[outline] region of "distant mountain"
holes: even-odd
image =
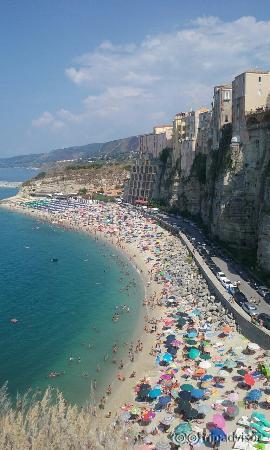
[[[77,146],[53,150],[46,153],[23,155],[6,158],[0,158],[0,167],[38,167],[44,165],[49,165],[58,161],[69,160],[87,159],[100,157],[110,159],[120,159],[138,152],[139,146],[139,140],[137,136],[133,136],[104,143],[94,143],[81,146]]]

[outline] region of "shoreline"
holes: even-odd
[[[147,323],[144,316],[149,312],[147,305],[146,307],[141,303],[139,307],[139,316],[134,330],[131,336],[131,341],[135,342],[140,338],[143,342],[143,351],[138,354],[133,362],[130,362],[125,351],[123,358],[124,366],[121,372],[126,381],[122,382],[113,377],[107,376],[112,388],[112,394],[108,397],[104,409],[100,410],[97,409],[97,419],[103,423],[108,425],[108,420],[105,416],[110,412],[112,418],[118,415],[120,407],[126,402],[132,401],[134,385],[139,373],[144,373],[152,369],[152,358],[149,353],[155,341],[155,335],[145,332],[144,328]],[[143,287],[145,299],[154,295],[161,296],[161,286],[154,282],[150,282],[148,268],[142,256],[139,251],[134,245],[129,246],[125,242],[121,241],[121,247],[117,241],[117,238],[109,237],[105,233],[86,230],[78,226],[73,225],[67,221],[61,223],[54,220],[54,216],[51,214],[31,209],[27,209],[14,204],[14,203],[23,199],[16,196],[0,201],[0,207],[13,212],[26,215],[39,221],[43,221],[55,226],[72,231],[82,233],[93,239],[98,238],[106,244],[119,252],[129,263],[138,274]],[[155,308],[155,318],[160,320],[164,312],[164,308]],[[134,370],[137,376],[133,378],[129,377]],[[170,236],[170,233],[160,228],[163,233]],[[107,392],[104,392],[105,397]]]
[[[25,207],[13,203],[20,200],[16,197],[1,203],[4,207],[72,230],[86,233],[99,238],[123,253],[140,272],[146,291],[147,298],[143,302],[142,313],[145,317],[139,317],[135,332],[146,324],[140,335],[141,348],[135,350],[135,361],[133,349],[128,351],[130,360],[120,372],[125,381],[115,380],[111,383],[112,391],[100,403],[99,408],[91,406],[90,412],[97,433],[110,430],[121,435],[121,443],[117,448],[125,450],[128,442],[133,445],[134,441],[139,444],[150,443],[151,448],[161,441],[163,448],[174,449],[185,443],[189,444],[189,436],[195,437],[200,447],[207,448],[209,444],[205,437],[210,438],[214,429],[231,438],[241,419],[245,418],[250,433],[254,432],[251,413],[246,410],[255,408],[262,418],[268,401],[270,407],[270,387],[267,374],[260,367],[267,362],[270,374],[270,352],[264,350],[241,334],[234,318],[210,291],[205,278],[200,273],[195,262],[179,239],[131,207],[99,203],[88,203],[83,208],[83,203],[66,203],[56,200],[49,204],[26,203]],[[177,431],[179,426],[187,427],[193,434],[183,434],[184,441],[180,439]],[[225,441],[225,448],[233,448],[234,440]],[[263,401],[247,397],[254,391]],[[232,405],[234,412],[228,416],[228,410]],[[239,430],[244,437],[246,432],[244,428]],[[129,377],[132,370],[136,372],[133,378]],[[135,444],[134,449],[141,448]],[[133,354],[133,363],[130,354]]]

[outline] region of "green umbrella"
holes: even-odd
[[[178,435],[179,434],[189,434],[192,430],[192,429],[189,423],[185,422],[183,422],[181,423],[175,427],[174,432],[174,433]]]
[[[191,391],[194,387],[190,384],[184,384],[180,386],[181,388],[181,390],[186,391]]]
[[[223,365],[229,369],[232,369],[236,367],[237,365],[237,363],[233,360],[231,360],[227,359],[224,363]]]
[[[211,359],[211,355],[207,353],[203,354],[202,355],[201,353],[200,358],[204,360],[208,360]]]
[[[194,360],[200,356],[200,351],[196,348],[192,347],[194,348],[192,348],[189,350],[188,355],[190,359]]]
[[[193,339],[186,338],[185,342],[190,345],[195,345],[197,342]]]

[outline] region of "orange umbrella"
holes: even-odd
[[[222,332],[225,334],[229,334],[232,330],[230,326],[225,326],[222,328]]]
[[[244,380],[247,385],[252,386],[255,384],[255,380],[253,376],[250,374],[248,373],[244,375]]]

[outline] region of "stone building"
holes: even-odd
[[[206,111],[199,114],[198,132],[197,136],[196,147],[196,154],[199,153],[206,155],[209,153],[210,145],[210,140],[212,136],[211,122],[212,120],[212,112],[210,111]]]
[[[165,125],[158,125],[154,126],[153,131],[153,133],[157,135],[157,134],[161,134],[165,133],[167,141],[170,141],[172,138],[173,127],[172,124],[169,124]]]
[[[184,138],[185,138],[186,128],[186,124],[185,120],[187,112],[182,112],[175,115],[173,121],[172,139],[172,143],[173,155],[172,153],[173,160],[173,164],[174,164],[178,161],[180,157],[181,143]]]
[[[185,138],[181,141],[180,157],[181,161],[180,162],[181,172],[184,177],[189,176],[190,172],[195,156],[199,125],[199,118],[201,113],[209,112],[208,108],[200,108],[200,109],[186,113],[185,120]]]
[[[262,71],[255,69],[251,69],[237,76],[232,83],[232,120],[233,132],[232,143],[237,144],[246,144],[248,141],[248,134],[246,124],[246,115],[251,112],[261,111],[267,107],[270,108],[270,72],[266,71]]]
[[[221,136],[221,132],[222,128],[226,123],[230,123],[232,120],[232,84],[227,84],[214,87],[213,105],[212,110],[212,146],[213,150],[217,150],[219,148],[219,144]]]

